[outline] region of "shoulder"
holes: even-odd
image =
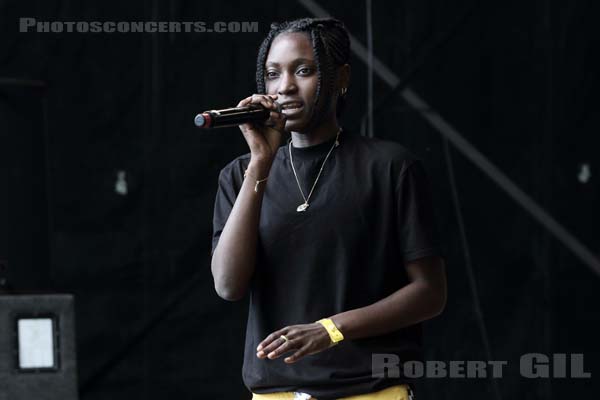
[[[398,172],[402,171],[414,164],[420,162],[419,158],[411,151],[402,145],[396,142],[375,138],[366,137],[355,134],[348,135],[349,142],[354,151],[353,152],[356,156],[369,161],[376,165],[383,167],[387,167],[392,166]]]
[[[250,161],[250,153],[248,153],[237,157],[231,161],[222,168],[219,173],[219,183],[223,184],[227,183],[232,184],[236,187],[240,186],[243,179],[244,172],[248,165]]]

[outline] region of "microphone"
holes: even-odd
[[[228,108],[219,110],[211,110],[205,111],[197,115],[194,119],[194,124],[200,128],[217,128],[235,126],[249,122],[264,122],[269,118],[271,110],[266,108],[259,104],[253,104],[248,106]],[[277,112],[281,112],[281,106],[275,102],[277,108]]]

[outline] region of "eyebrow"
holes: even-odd
[[[311,59],[302,58],[298,58],[298,59],[293,60],[291,64],[294,65],[304,63],[312,63],[315,61]],[[280,65],[279,63],[275,62],[268,62],[267,61],[266,66],[270,66],[279,67]]]

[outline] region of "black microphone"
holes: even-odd
[[[194,120],[195,125],[200,128],[215,128],[235,126],[249,122],[264,122],[269,118],[271,110],[266,108],[259,104],[253,104],[248,106],[228,108],[219,110],[211,110],[205,111],[197,115]],[[281,112],[281,106],[275,102],[278,112]]]

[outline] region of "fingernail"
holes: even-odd
[[[268,357],[270,358],[276,354],[274,352],[270,352],[272,353],[269,353]]]
[[[260,357],[264,355],[264,352],[263,351],[259,351],[257,354],[258,357]]]
[[[262,349],[262,345],[260,345],[257,347],[257,351],[260,351]]]

